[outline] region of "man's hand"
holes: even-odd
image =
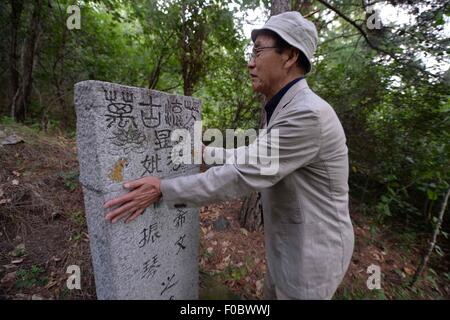
[[[115,206],[119,206],[118,207],[106,215],[106,219],[112,221],[113,224],[123,217],[127,216],[125,223],[131,222],[143,213],[147,207],[159,200],[161,196],[160,185],[160,178],[150,176],[125,183],[124,187],[132,191],[124,195],[111,200],[105,203],[103,207],[108,208]]]

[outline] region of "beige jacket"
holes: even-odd
[[[327,299],[331,298],[344,276],[350,262],[354,245],[354,235],[348,208],[348,155],[345,135],[339,119],[330,105],[310,90],[305,78],[291,87],[283,97],[274,112],[269,123],[266,127],[268,131],[279,129],[279,140],[276,144],[279,152],[279,169],[275,175],[261,175],[261,164],[227,164],[211,168],[203,173],[161,181],[161,189],[163,200],[170,208],[185,207],[197,207],[216,201],[240,197],[255,190],[261,191],[264,219],[265,243],[268,272],[276,287],[284,296],[294,299]],[[248,146],[226,151],[216,148],[206,148],[204,156],[223,151],[227,157],[248,152]],[[271,138],[259,136],[252,144],[264,143],[275,148]]]

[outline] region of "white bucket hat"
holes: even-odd
[[[258,35],[265,30],[271,30],[277,34],[290,45],[300,50],[306,57],[309,63],[305,70],[306,74],[310,72],[311,68],[311,61],[317,46],[318,36],[314,23],[304,18],[299,12],[293,11],[289,11],[277,15],[271,16],[266,23],[261,29],[256,29],[252,30],[251,35],[252,41],[255,42]]]

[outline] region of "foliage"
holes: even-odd
[[[72,192],[73,191],[78,187],[79,183],[78,184],[79,178],[79,174],[78,170],[73,170],[75,171],[64,172],[60,172],[59,175],[63,180],[64,181],[64,185],[68,190]]]
[[[348,141],[351,174],[350,179],[351,195],[366,205],[382,222],[391,217],[400,218],[406,222],[417,221],[419,225],[431,227],[433,217],[450,181],[449,170],[449,115],[450,91],[445,68],[440,70],[425,65],[431,61],[448,63],[448,40],[441,29],[449,16],[449,8],[444,1],[423,1],[419,4],[414,1],[389,2],[412,16],[417,23],[403,25],[392,23],[384,25],[379,29],[370,30],[365,25],[366,11],[353,1],[340,2],[328,1],[332,6],[339,9],[339,14],[330,10],[325,10],[319,5],[321,12],[317,22],[324,38],[316,56],[316,69],[310,81],[311,86],[334,107],[343,124]],[[361,27],[362,33],[342,17],[352,18]],[[330,22],[335,23],[329,28]]]
[[[3,123],[11,122],[12,107],[17,91],[13,85],[15,73],[19,82],[31,75],[32,83],[30,97],[21,99],[27,103],[23,121],[32,127],[53,130],[58,127],[73,135],[75,124],[73,104],[73,87],[76,82],[89,79],[103,80],[176,93],[191,94],[202,98],[204,127],[245,129],[258,127],[261,101],[252,91],[246,69],[245,53],[251,43],[244,37],[243,28],[246,10],[260,7],[269,8],[271,1],[237,0],[231,4],[224,0],[172,0],[168,1],[146,0],[131,1],[115,0],[80,0],[82,23],[80,30],[67,30],[66,25],[68,0],[35,1],[23,0],[9,0],[0,3],[0,27],[4,41],[0,41],[0,81],[8,85],[0,87],[0,116]],[[368,213],[376,215],[381,223],[393,218],[431,228],[442,197],[449,184],[449,135],[450,89],[448,30],[450,8],[447,1],[378,1],[380,6],[391,6],[409,16],[413,23],[386,22],[377,29],[369,29],[366,22],[371,13],[364,0],[320,0],[316,1],[290,1],[313,21],[319,30],[320,42],[315,58],[313,71],[308,80],[310,87],[334,107],[346,132],[350,158],[350,190],[352,198],[361,203]],[[74,190],[77,186],[75,173],[63,173],[62,178],[67,189]],[[35,47],[32,73],[24,64],[30,47]],[[36,38],[32,38],[33,25],[39,31]]]
[[[49,281],[45,278],[42,278],[41,275],[44,271],[40,266],[36,265],[32,265],[29,269],[23,268],[19,269],[16,274],[18,279],[14,285],[18,288],[28,288],[34,286],[32,285],[43,286]]]

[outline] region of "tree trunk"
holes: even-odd
[[[19,92],[19,81],[20,77],[19,66],[18,39],[18,35],[20,27],[20,22],[23,9],[23,2],[18,0],[11,0],[11,42],[9,56],[10,83],[11,110],[11,117],[15,118],[16,102]]]
[[[270,14],[271,16],[279,14],[290,10],[290,1],[284,0],[272,0],[271,7],[271,12]]]
[[[208,24],[205,14],[208,7],[201,5],[202,1],[194,2],[183,1],[181,8],[182,9],[181,24],[181,31],[179,41],[181,42],[180,47],[182,48],[180,57],[182,70],[183,82],[183,91],[185,96],[192,96],[195,87],[198,83],[204,71],[204,62],[203,58],[204,54],[203,50],[206,39],[211,28]]]
[[[66,130],[69,124],[69,109],[66,102],[63,86],[65,73],[64,69],[65,65],[65,54],[67,37],[68,29],[64,28],[55,62],[53,65],[52,73],[53,75],[53,81],[56,91],[57,96],[57,100],[60,106],[62,112],[62,116],[61,129]],[[59,63],[59,73],[57,70]],[[44,109],[43,114],[47,113]]]
[[[263,226],[263,216],[262,205],[260,199],[261,195],[257,192],[252,192],[249,196],[244,199],[241,209],[239,213],[239,221],[241,226],[249,230],[249,231],[262,230]],[[272,0],[271,11],[271,16],[290,10],[290,4],[289,0]],[[264,103],[261,108],[260,119],[260,128],[262,127],[265,121],[265,116]]]
[[[262,207],[260,199],[260,192],[252,192],[249,196],[245,198],[239,214],[239,220],[240,226],[250,231],[261,231],[263,226],[263,222]]]
[[[41,33],[40,27],[41,23],[41,13],[43,5],[43,0],[35,0],[28,32],[28,36],[23,48],[22,61],[22,82],[20,85],[18,92],[17,102],[14,107],[14,118],[21,122],[25,121],[26,113],[28,107],[33,84],[33,73],[36,60],[36,53]]]
[[[150,74],[149,79],[149,83],[148,88],[151,89],[155,89],[159,79],[161,71],[162,64],[164,56],[164,55],[165,54],[161,53],[156,64],[153,68]]]

